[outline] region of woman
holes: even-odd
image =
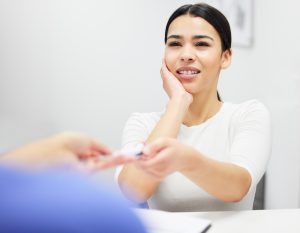
[[[270,122],[268,110],[259,102],[254,99],[240,104],[224,103],[220,99],[217,89],[220,71],[230,65],[232,56],[231,45],[231,33],[229,24],[224,15],[214,8],[206,4],[185,5],[177,9],[171,16],[167,24],[165,34],[165,56],[161,71],[164,88],[169,97],[169,101],[164,112],[160,113],[133,114],[128,121],[124,131],[124,146],[129,147],[141,142],[146,142],[142,158],[134,163],[123,167],[118,177],[119,184],[123,192],[129,197],[138,202],[148,201],[150,208],[172,211],[196,211],[252,209],[256,185],[265,171],[270,152]]]

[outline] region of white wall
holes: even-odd
[[[159,68],[162,56],[163,40],[163,28],[162,24],[165,20],[162,11],[159,17],[152,17],[154,12],[159,15],[159,9],[154,3],[134,0],[126,1],[31,1],[0,1],[0,25],[1,97],[0,101],[1,107],[1,147],[5,149],[34,137],[66,129],[80,130],[100,138],[114,147],[118,147],[120,143],[120,133],[125,122],[131,112],[136,111],[148,111],[162,108],[165,97],[160,88]],[[147,91],[151,95],[144,95]]]
[[[287,0],[282,5],[278,0],[275,5],[273,1],[268,1],[272,10],[269,10],[268,27],[269,27],[268,54],[269,66],[268,64],[269,75],[267,79],[268,89],[268,97],[267,101],[273,114],[273,156],[270,163],[267,180],[267,207],[277,208],[300,207],[299,196],[300,198],[300,142],[299,144],[300,135],[300,73],[299,69],[300,65],[299,55],[300,51],[300,31],[298,23],[300,20],[300,16],[297,9],[299,9],[300,3],[291,0]]]
[[[300,50],[300,32],[298,22],[300,22],[300,15],[297,13],[300,5],[299,2],[290,0],[286,1],[276,1],[267,0],[263,1],[255,1],[254,16],[254,45],[251,49],[239,48],[234,48],[234,59],[231,68],[225,72],[221,82],[221,88],[223,97],[227,100],[241,101],[252,98],[256,98],[265,103],[271,112],[273,137],[272,156],[268,167],[266,179],[266,208],[293,208],[300,207],[299,196],[300,198],[300,145],[299,141],[300,135],[300,62],[299,58]]]
[[[0,132],[0,151],[5,151],[38,137],[45,136],[63,130],[78,130],[98,138],[115,148],[120,146],[122,127],[132,111],[155,111],[163,108],[166,98],[162,91],[159,70],[164,47],[163,42],[164,27],[169,15],[179,6],[187,2],[178,0],[150,1],[131,0],[123,1],[35,0],[0,0]],[[273,121],[273,151],[267,174],[267,187],[266,200],[267,208],[276,208],[299,207],[300,165],[299,157],[300,153],[299,143],[300,129],[299,119],[300,111],[300,79],[298,55],[300,51],[299,47],[300,33],[296,23],[300,21],[298,11],[299,3],[291,0],[283,1],[255,1],[254,18],[254,45],[250,48],[234,48],[234,59],[231,68],[224,72],[221,79],[220,88],[223,99],[234,102],[238,102],[252,98],[256,98],[264,102],[270,109]],[[102,175],[108,182],[112,182],[112,170]]]

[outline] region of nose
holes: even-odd
[[[193,48],[191,48],[188,46],[184,47],[183,48],[180,59],[181,61],[190,63],[191,62],[195,61],[195,55],[192,49]]]

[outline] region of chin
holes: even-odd
[[[186,92],[187,92],[193,95],[196,94],[197,94],[197,92],[194,87],[191,86],[193,85],[183,84],[183,86]]]

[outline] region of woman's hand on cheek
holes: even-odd
[[[161,70],[162,71],[160,71],[163,82],[163,87],[170,99],[178,97],[187,97],[187,98],[191,103],[193,98],[191,94],[186,91],[180,82],[169,70],[166,64],[164,58],[163,60]]]
[[[147,145],[144,149],[143,153],[143,157],[135,162],[137,167],[141,169],[151,177],[157,180],[163,180],[167,176],[172,173],[181,170],[183,165],[184,145],[180,144],[176,139],[161,138]]]

